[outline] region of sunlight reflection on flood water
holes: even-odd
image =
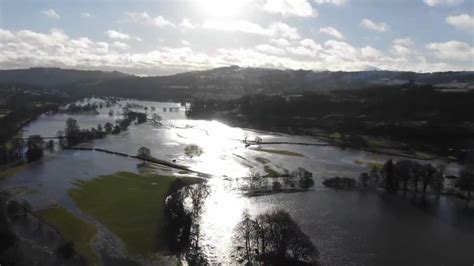
[[[155,108],[162,118],[161,124],[151,123],[130,126],[128,131],[118,135],[113,135],[84,144],[84,146],[102,148],[134,155],[141,146],[149,147],[154,157],[189,167],[194,170],[211,174],[212,178],[208,179],[211,192],[204,205],[200,229],[203,248],[211,263],[229,264],[233,230],[240,219],[243,210],[248,209],[251,215],[277,208],[282,208],[288,211],[320,250],[322,264],[353,265],[372,265],[376,259],[382,259],[378,265],[383,265],[398,258],[389,252],[394,247],[403,250],[409,257],[425,259],[422,255],[435,250],[438,255],[445,251],[464,259],[466,252],[461,248],[474,241],[474,236],[452,226],[473,221],[458,215],[463,210],[455,199],[443,197],[433,204],[433,211],[428,210],[430,215],[426,215],[426,209],[420,211],[407,200],[396,198],[388,200],[386,194],[335,191],[324,188],[320,181],[329,176],[345,176],[357,178],[360,173],[369,170],[367,166],[356,163],[356,161],[382,163],[390,157],[383,155],[333,147],[313,147],[297,145],[274,145],[267,148],[296,152],[305,156],[288,156],[246,148],[242,141],[245,135],[252,141],[257,135],[268,141],[318,142],[315,138],[249,130],[232,127],[218,121],[188,120],[182,107],[177,103],[168,103],[136,101],[121,101],[122,104],[129,102]],[[74,211],[74,205],[66,192],[76,178],[85,180],[116,171],[137,171],[135,160],[94,152],[61,152],[36,164],[30,165],[16,177],[5,180],[1,184],[11,187],[29,187],[38,191],[37,195],[46,198],[48,205],[53,200]],[[265,174],[264,164],[257,160],[258,157],[267,159],[270,166],[280,171],[284,169],[292,170],[303,167],[314,173],[315,191],[287,194],[283,193],[250,198],[242,195],[242,188],[251,172]],[[107,109],[103,109],[98,116],[71,116],[65,115],[43,116],[29,125],[25,135],[38,134],[47,136],[63,129],[67,117],[76,118],[83,129],[118,118],[117,116],[109,117]],[[417,234],[425,243],[433,243],[429,247],[417,243],[407,244],[407,231],[413,231],[415,226]],[[191,157],[183,152],[187,146],[192,144],[202,148],[202,155]],[[450,262],[440,255],[430,261]],[[387,237],[391,238],[390,245],[385,244]],[[172,112],[163,109],[179,108]],[[114,107],[114,111],[120,111],[120,107]],[[420,220],[424,223],[411,223]]]

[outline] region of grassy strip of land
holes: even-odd
[[[76,181],[76,188],[69,190],[69,194],[82,211],[94,217],[119,237],[124,243],[129,253],[133,255],[147,255],[157,250],[162,250],[166,248],[166,242],[162,236],[166,229],[166,221],[164,215],[165,200],[170,186],[177,178],[172,176],[150,175],[143,175],[126,172],[119,172],[114,174],[95,178],[89,181]],[[189,177],[181,177],[188,184],[201,183],[201,179]]]
[[[256,161],[262,164],[266,164],[270,162],[271,161],[266,158],[260,157],[256,157],[255,160]]]
[[[256,151],[261,151],[271,153],[282,155],[291,156],[304,157],[304,155],[300,153],[290,151],[286,150],[282,150],[268,149],[259,149]]]
[[[99,265],[101,260],[92,248],[91,244],[97,232],[97,230],[95,226],[85,222],[75,216],[64,208],[59,206],[54,206],[49,208],[36,211],[36,215],[40,217],[47,223],[57,228],[65,240],[73,242],[75,251],[87,258],[90,265]]]
[[[18,173],[26,167],[26,164],[23,164],[9,168],[4,171],[0,172],[0,180],[8,177],[16,175]]]
[[[353,163],[360,165],[364,165],[372,169],[374,169],[379,170],[379,171],[383,169],[383,164],[375,162],[365,161],[357,159],[353,161],[355,162]]]
[[[268,165],[266,165],[264,166],[264,170],[266,173],[267,174],[263,176],[266,177],[270,177],[268,178],[277,177],[282,177],[283,175],[283,174],[278,172]]]

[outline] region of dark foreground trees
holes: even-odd
[[[443,188],[443,179],[444,179],[442,171],[429,164],[424,165],[416,161],[402,160],[395,163],[391,160],[389,160],[383,165],[382,175],[385,181],[384,184],[386,190],[394,192],[401,189],[405,192],[409,189],[409,185],[415,192],[419,192],[419,185],[421,185],[421,192],[425,195],[429,186],[433,192],[440,193]]]
[[[467,191],[466,201],[468,202],[470,201],[471,193],[474,189],[474,173],[471,172],[466,170],[463,170],[460,175],[459,179],[457,180],[456,185],[459,189]]]
[[[210,193],[208,185],[203,183],[190,186],[180,179],[177,179],[171,186],[168,192],[168,198],[166,199],[164,212],[167,222],[167,227],[166,238],[169,250],[174,253],[184,257],[189,265],[208,265],[207,261],[202,252],[199,241],[200,229],[198,221],[200,217],[204,201]]]
[[[26,157],[29,163],[30,162],[40,160],[43,156],[43,139],[38,135],[33,135],[28,138],[27,145]]]
[[[301,230],[288,213],[282,210],[278,210],[269,213],[261,214],[253,218],[245,211],[241,220],[234,230],[234,255],[238,263],[250,265],[258,263],[265,265],[295,265],[314,264],[317,262],[318,252],[316,248],[307,236]]]

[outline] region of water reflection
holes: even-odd
[[[268,141],[316,142],[314,138],[270,133],[230,127],[217,121],[187,120],[183,108],[176,103],[166,103],[135,101],[126,101],[151,108],[163,118],[162,125],[151,123],[140,125],[131,125],[128,131],[118,135],[111,135],[83,145],[133,154],[142,146],[148,147],[157,158],[188,166],[195,170],[212,174],[209,184],[212,192],[206,200],[201,221],[201,236],[204,250],[212,263],[229,263],[229,253],[232,231],[240,219],[243,209],[248,209],[252,215],[282,207],[291,214],[320,250],[322,263],[332,265],[398,265],[402,264],[441,265],[469,264],[473,262],[471,251],[474,240],[474,216],[472,210],[466,209],[463,201],[445,197],[421,199],[419,195],[393,195],[380,192],[345,192],[326,189],[320,184],[324,177],[337,176],[357,177],[361,173],[369,169],[355,161],[384,162],[388,156],[352,150],[343,150],[333,147],[316,147],[281,145],[273,148],[301,153],[304,157],[288,156],[263,152],[246,148],[239,139],[261,137]],[[136,171],[135,160],[94,152],[81,152],[63,151],[32,165],[15,177],[4,180],[1,185],[6,188],[25,187],[34,189],[38,193],[29,193],[28,197],[39,204],[47,204],[55,201],[75,211],[74,205],[67,194],[67,190],[75,179],[86,179],[123,170]],[[250,198],[244,197],[239,189],[246,176],[253,172],[264,173],[262,164],[255,157],[267,158],[272,166],[290,170],[303,167],[314,173],[316,185],[315,191],[302,193],[278,194]],[[30,125],[26,134],[54,135],[63,128],[68,115],[43,116]],[[108,116],[108,108],[103,108],[98,116],[73,116],[83,128],[114,121],[118,116]],[[204,152],[199,156],[189,157],[184,152],[185,147],[191,144],[198,145]],[[459,168],[455,165],[448,165],[448,171],[454,172]],[[179,108],[176,112],[162,111],[171,108]],[[118,111],[121,107],[112,107]]]

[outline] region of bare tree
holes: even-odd
[[[240,264],[251,265],[255,263],[261,263],[265,265],[272,265],[276,264],[285,265],[297,264],[302,261],[312,263],[316,262],[318,255],[317,250],[308,237],[304,234],[296,223],[287,212],[280,210],[258,215],[255,219],[252,219],[248,212],[244,211],[242,219],[235,228],[234,243],[234,254]]]
[[[146,162],[145,159],[151,156],[151,152],[149,148],[145,147],[142,147],[138,149],[137,153],[137,157],[141,158],[143,160],[143,164],[147,163]]]

